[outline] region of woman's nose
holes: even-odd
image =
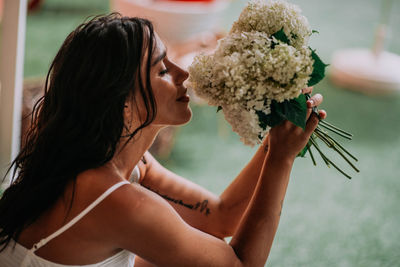
[[[175,82],[178,85],[184,84],[183,83],[189,76],[189,72],[183,69],[178,66],[177,67],[177,76]]]

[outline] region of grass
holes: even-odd
[[[345,144],[359,159],[360,174],[354,175],[352,180],[348,180],[333,169],[328,169],[318,157],[318,167],[313,167],[310,158],[296,160],[288,189],[281,220],[267,266],[342,266],[358,266],[367,267],[400,265],[400,213],[398,208],[400,201],[400,119],[400,95],[372,97],[337,88],[326,79],[316,86],[315,91],[323,94],[325,98],[322,108],[328,110],[328,121],[354,133],[354,140]],[[204,186],[218,194],[224,189],[251,157],[255,150],[242,145],[220,114],[215,114],[216,108],[193,106],[193,120],[179,129],[175,146],[169,159],[163,161],[164,165],[178,173]],[[372,0],[337,1],[319,0],[296,0],[313,26],[320,34],[312,37],[311,44],[328,64],[335,50],[348,47],[371,47],[374,29],[379,18],[380,2]],[[44,76],[53,57],[67,34],[88,16],[108,12],[108,2],[103,0],[67,1],[46,0],[40,11],[28,17],[26,44],[25,77]],[[391,22],[392,34],[386,45],[389,51],[400,54],[400,28],[395,26],[400,24],[400,2],[393,5]],[[233,1],[231,12],[226,15],[224,24],[227,28],[230,23],[238,14],[245,1]]]

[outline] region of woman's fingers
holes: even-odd
[[[309,138],[317,126],[318,126],[319,120],[318,116],[315,114],[311,114],[310,118],[308,120],[306,125],[305,132],[308,137]]]
[[[325,110],[319,110],[319,115],[321,119],[325,119],[327,116],[327,114]]]
[[[314,95],[308,100],[307,101],[307,107],[310,108],[317,106],[321,104],[323,100],[323,96],[320,94],[316,94]]]
[[[308,107],[307,114],[307,119],[309,118],[313,107],[317,107],[319,105],[323,102],[323,96],[320,94],[315,94],[308,100],[307,101],[307,109]]]
[[[278,139],[287,140],[283,143],[289,144],[289,146],[293,151],[299,147],[303,148],[305,144],[302,142],[308,142],[311,135],[317,127],[320,119],[325,119],[327,115],[326,110],[319,110],[318,114],[312,110],[323,102],[323,96],[320,94],[316,94],[310,98],[307,102],[307,121],[306,126],[304,130],[287,120],[277,127],[271,129],[270,133],[272,137],[267,141],[270,148],[274,144],[276,144]],[[283,142],[277,142],[281,144]],[[312,88],[307,90],[312,90]],[[299,151],[295,151],[296,153]]]
[[[313,87],[308,87],[303,89],[302,88],[302,93],[305,94],[311,94],[313,89]]]

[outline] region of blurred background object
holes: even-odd
[[[153,0],[111,0],[111,9],[127,16],[138,16],[147,18],[153,22],[157,31],[162,39],[170,45],[173,45],[187,40],[201,33],[218,30],[220,24],[220,20],[224,12],[227,8],[229,4],[228,0],[189,1]]]
[[[370,94],[377,94],[400,93],[400,56],[391,52],[385,51],[385,40],[388,34],[388,28],[390,30],[389,19],[392,12],[393,0],[382,0],[380,21],[375,32],[374,44],[371,49],[359,48],[348,49],[336,51],[333,56],[330,74],[331,79],[336,85]]]
[[[313,167],[307,159],[297,159],[294,164],[280,223],[267,265],[273,267],[329,267],[391,267],[400,265],[400,214],[399,210],[400,198],[400,98],[399,94],[385,95],[365,95],[334,84],[327,78],[314,88],[314,92],[323,94],[325,99],[322,108],[327,110],[329,121],[353,133],[355,138],[345,146],[359,158],[360,174],[356,175],[349,181],[333,170],[327,169],[319,158],[318,167]],[[245,147],[214,107],[210,107],[192,102],[193,118],[189,124],[173,129],[173,137],[167,132],[167,142],[158,145],[161,149],[157,158],[168,168],[218,194],[223,190],[249,160],[256,148]],[[25,105],[29,108],[42,88],[36,81],[42,82],[52,60],[65,38],[72,30],[89,16],[110,13],[109,0],[45,0],[37,11],[28,15],[27,19],[25,63],[24,68]],[[325,63],[334,64],[330,60],[335,52],[340,50],[373,47],[374,29],[378,27],[380,19],[381,1],[371,0],[291,0],[299,5],[308,19],[312,28],[321,32],[311,37],[311,47],[315,48]],[[190,64],[192,56],[198,51],[212,49],[238,16],[246,1],[236,0],[230,3],[219,16],[217,31],[211,30],[168,47],[172,57],[182,65]],[[393,1],[390,19],[387,24],[392,26],[391,33],[385,40],[385,51],[400,55],[400,1]],[[168,24],[169,28],[178,30],[182,24]],[[166,147],[168,152],[162,151]]]
[[[10,175],[6,176],[7,165],[17,156],[20,146],[20,130],[22,102],[22,89],[24,62],[26,18],[26,10],[27,0],[6,0],[2,2],[2,10],[0,44],[0,177],[5,178],[1,180],[0,189],[9,184],[10,180]]]
[[[28,11],[35,11],[39,9],[40,7],[40,6],[44,0],[29,0],[28,5]]]
[[[43,96],[44,88],[44,79],[41,77],[35,77],[31,78],[27,78],[24,80],[23,89],[22,109],[21,124],[21,148],[24,144],[26,139],[26,135],[31,125],[31,114],[34,106],[37,101]]]

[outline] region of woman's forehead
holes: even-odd
[[[152,57],[152,66],[153,66],[166,57],[167,53],[167,52],[166,48],[164,44],[157,34],[155,32],[154,37],[155,37],[154,50]]]
[[[153,39],[153,46],[151,58],[151,66],[153,66],[163,59],[166,55],[166,48],[164,44],[160,38],[159,38],[158,34],[154,32]],[[144,44],[145,46],[147,42],[147,47],[142,51],[144,52],[143,57],[143,64],[148,61],[147,60],[149,51],[148,46],[149,42],[148,41]],[[146,38],[150,38],[150,34],[148,34]]]
[[[157,56],[164,53],[165,51],[166,53],[166,48],[163,42],[160,38],[158,34],[156,33],[154,33],[155,41],[155,49],[154,54],[157,58]]]

